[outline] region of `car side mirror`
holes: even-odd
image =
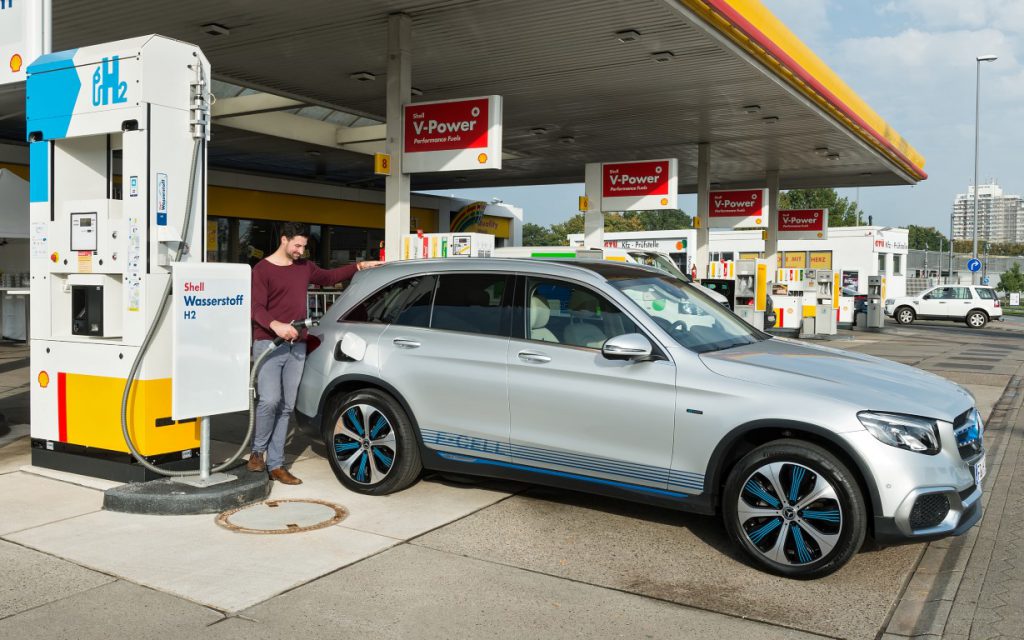
[[[621,360],[644,361],[652,358],[653,346],[646,336],[639,333],[631,333],[613,337],[607,340],[602,347],[602,355],[606,358],[612,360]]]

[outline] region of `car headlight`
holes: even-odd
[[[884,303],[885,306],[891,306],[894,304],[895,300],[893,299],[886,299]]]
[[[884,443],[895,447],[931,455],[937,454],[940,449],[937,421],[913,416],[884,413],[863,412],[858,414],[858,418],[865,427],[875,438]]]

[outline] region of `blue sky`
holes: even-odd
[[[980,182],[995,178],[1007,193],[1021,193],[1024,186],[1020,156],[1024,151],[1024,0],[761,0],[926,158],[927,180],[914,187],[880,187],[859,189],[861,206],[878,224],[935,226],[947,234],[953,198],[966,190],[973,178],[975,57],[984,54],[999,55],[999,61],[982,64],[981,160],[979,170]],[[525,221],[543,225],[564,221],[575,211],[582,184],[435,192],[482,200],[497,198],[524,208]],[[680,196],[681,206],[690,213],[695,209],[695,196]],[[841,194],[854,200],[855,190],[840,190]]]

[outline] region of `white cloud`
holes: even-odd
[[[997,27],[1005,31],[1016,32],[1024,32],[1024,3],[1020,0],[891,0],[881,8],[883,15],[887,13],[904,14],[921,26],[932,29],[970,30]]]
[[[902,95],[913,89],[926,104],[968,91],[973,94],[973,83],[976,64],[975,59],[979,54],[996,54],[1000,60],[985,65],[984,73],[1006,89],[1022,72],[1016,53],[1016,40],[995,29],[926,32],[915,29],[908,29],[893,36],[858,38],[842,41],[837,48],[837,70],[846,77],[853,78],[863,91],[872,92],[873,88],[890,89]],[[1011,97],[1002,90],[994,99],[1004,100]]]

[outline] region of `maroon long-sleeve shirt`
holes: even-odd
[[[307,291],[310,284],[328,286],[350,280],[357,271],[355,264],[328,270],[322,269],[309,260],[298,260],[287,266],[275,265],[264,258],[252,269],[252,315],[254,340],[274,340],[277,336],[270,327],[271,321],[290,322],[306,318],[307,309]]]

